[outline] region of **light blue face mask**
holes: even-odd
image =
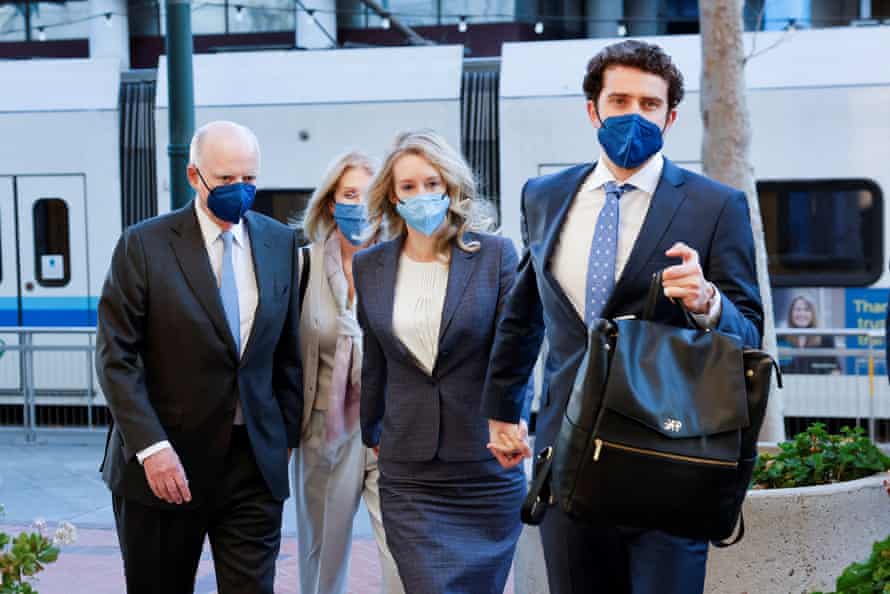
[[[358,246],[363,242],[364,237],[364,232],[367,227],[367,207],[363,204],[358,204],[336,203],[333,216],[342,235],[352,244]]]
[[[427,236],[431,236],[443,223],[450,205],[450,200],[447,194],[426,194],[412,197],[405,200],[399,200],[396,206],[396,210],[409,226]]]

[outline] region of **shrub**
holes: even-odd
[[[68,522],[60,523],[52,539],[45,537],[46,522],[36,521],[34,532],[24,532],[13,538],[0,530],[0,590],[0,594],[39,594],[33,587],[33,577],[44,569],[46,565],[55,561],[59,554],[59,545],[68,544],[76,540],[76,529]],[[0,517],[4,510],[0,505]]]
[[[823,423],[814,423],[804,432],[798,434],[790,441],[779,443],[779,454],[763,454],[759,457],[752,479],[754,488],[785,488],[827,484],[859,479],[890,468],[890,459],[866,436],[862,428],[843,427],[840,434],[829,434]]]
[[[872,553],[868,560],[863,563],[854,563],[847,567],[837,581],[836,586],[837,591],[830,594],[881,594],[890,593],[890,537],[874,544]]]

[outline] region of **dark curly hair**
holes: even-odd
[[[602,90],[604,73],[606,69],[612,66],[625,66],[635,68],[659,76],[668,84],[668,104],[670,109],[674,109],[681,101],[684,95],[684,83],[682,74],[670,58],[659,46],[636,40],[627,40],[605,47],[589,61],[583,83],[583,89],[587,99],[596,102]]]

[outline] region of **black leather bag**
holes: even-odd
[[[558,503],[567,514],[594,523],[664,530],[675,535],[717,541],[730,537],[736,525],[755,463],[757,438],[765,416],[772,370],[778,369],[769,354],[758,350],[744,350],[738,337],[699,328],[681,328],[650,321],[662,287],[659,273],[654,276],[642,319],[599,320],[589,329],[587,350],[574,384],[556,443],[542,452],[537,461],[536,476],[523,509],[523,522],[539,524],[548,504]],[[744,526],[740,523],[739,534],[733,544],[743,536]],[[690,326],[696,323],[687,313]]]

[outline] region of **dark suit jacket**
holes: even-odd
[[[289,227],[251,211],[246,216],[259,294],[258,308],[246,349],[239,360],[192,202],[182,209],[143,222],[126,230],[117,244],[98,308],[96,368],[114,421],[103,462],[103,478],[115,494],[150,505],[167,505],[152,494],[135,453],[161,440],[170,440],[184,467],[195,506],[215,487],[228,448],[237,400],[241,401],[247,431],[260,471],[274,497],[283,500],[288,496],[287,448],[297,447],[300,437],[302,390],[298,337],[299,318],[295,235]]]
[[[489,418],[515,422],[521,413],[523,379],[533,367],[546,329],[549,348],[545,369],[541,409],[538,416],[536,446],[538,450],[551,444],[556,436],[576,372],[586,348],[586,326],[550,270],[550,260],[572,201],[595,165],[585,163],[554,174],[528,180],[522,192],[523,233],[527,249],[499,326],[484,391],[483,412]],[[637,240],[626,265],[601,315],[605,318],[631,314],[641,316],[652,273],[680,262],[663,255],[675,242],[682,241],[698,251],[705,277],[716,285],[722,294],[722,311],[717,330],[739,336],[747,347],[760,346],[763,316],[755,270],[755,256],[748,209],[745,194],[679,167],[665,159],[663,172]],[[668,324],[686,325],[681,310],[663,298],[656,309],[655,318]]]
[[[358,318],[364,332],[364,349],[361,406],[362,441],[369,446],[380,445],[381,459],[401,462],[426,461],[436,458],[446,461],[475,461],[492,459],[486,447],[488,436],[487,420],[478,414],[482,387],[497,323],[506,295],[513,283],[518,261],[515,249],[509,240],[491,235],[467,234],[467,240],[477,240],[482,244],[477,252],[468,252],[453,246],[441,326],[438,354],[432,375],[428,375],[393,331],[393,308],[398,267],[405,236],[356,253],[354,264],[354,276],[358,302]],[[517,396],[523,403],[531,395],[527,373]]]

